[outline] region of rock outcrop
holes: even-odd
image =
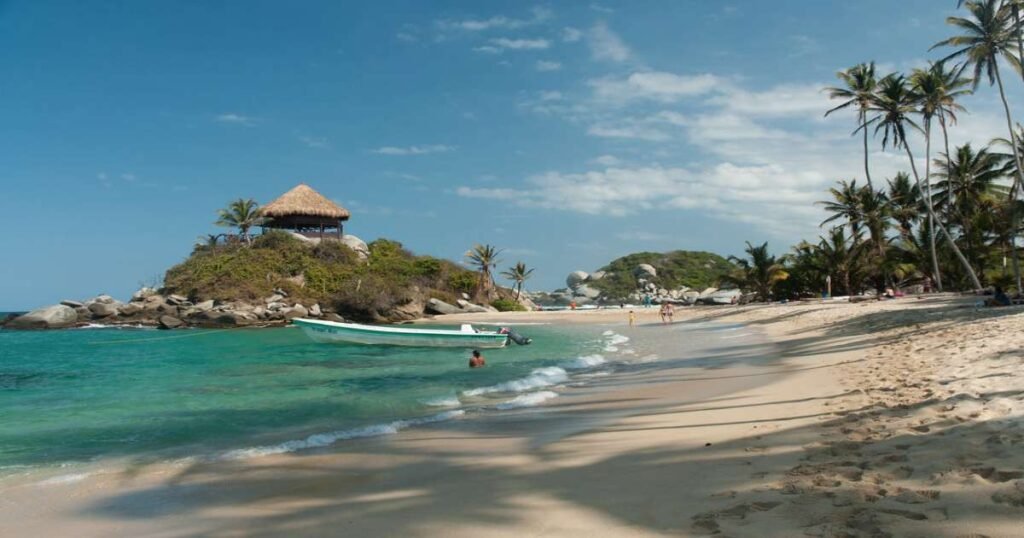
[[[74,326],[78,321],[78,315],[74,308],[62,304],[58,304],[38,309],[10,320],[5,326],[9,328],[20,329],[49,329],[64,328]]]

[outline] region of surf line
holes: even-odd
[[[132,343],[150,341],[157,341],[184,338],[193,337],[212,334],[229,331],[234,329],[219,329],[217,330],[209,330],[199,331],[194,334],[175,335],[159,337],[155,337],[136,339],[112,340],[93,342],[89,342],[89,345],[106,345]]]

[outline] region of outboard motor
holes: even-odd
[[[509,339],[519,345],[528,345],[532,343],[532,339],[524,336],[506,327],[502,327],[499,332],[508,335]]]

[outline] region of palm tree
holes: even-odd
[[[750,260],[730,256],[729,260],[739,266],[734,273],[724,276],[723,280],[734,283],[742,288],[745,287],[754,289],[761,300],[766,301],[771,299],[772,289],[777,283],[787,279],[789,275],[779,259],[768,254],[767,243],[755,247],[748,242],[745,250]]]
[[[911,89],[905,76],[901,74],[889,74],[879,82],[879,91],[871,109],[878,113],[875,131],[883,131],[883,149],[891,143],[894,148],[903,148],[910,162],[912,172],[919,191],[924,191],[912,152],[907,140],[907,127],[922,130],[909,116],[919,113],[918,106],[920,99]],[[934,209],[930,200],[926,200],[925,206],[930,217],[930,222],[934,222],[969,275],[976,289],[980,289],[981,285],[973,269],[941,222],[935,220]]]
[[[898,224],[901,236],[905,238],[912,233],[914,224],[919,220],[921,213],[921,196],[916,186],[912,183],[908,174],[900,171],[896,176],[888,181],[889,188],[888,197],[890,201],[892,217]]]
[[[984,218],[983,214],[995,208],[995,202],[1005,199],[1008,193],[1008,188],[998,182],[1006,175],[1010,166],[1001,155],[991,152],[986,147],[975,152],[969,143],[957,148],[954,157],[946,159],[951,163],[950,173],[936,173],[941,179],[936,186],[936,206],[943,209],[949,216],[950,222],[957,224],[961,229],[966,248],[975,267],[984,267],[980,264],[978,245],[981,230],[976,224]]]
[[[862,63],[843,71],[837,72],[837,77],[844,83],[845,87],[832,87],[826,88],[831,99],[845,99],[843,103],[825,113],[826,117],[836,111],[857,105],[858,130],[863,130],[863,154],[865,175],[868,186],[873,189],[869,168],[868,134],[867,129],[867,115],[877,83],[875,72],[875,62]]]
[[[963,106],[957,103],[956,99],[971,92],[965,88],[971,82],[961,76],[962,68],[947,70],[944,62],[931,63],[928,69],[915,69],[910,78],[913,90],[919,99],[920,112],[922,116],[926,141],[925,172],[925,196],[928,201],[933,200],[931,185],[931,128],[933,118],[938,117],[940,121],[948,154],[947,118],[952,123],[956,123],[956,113],[963,110]],[[930,233],[929,247],[937,289],[942,292],[941,274],[939,271],[934,230],[933,213],[928,213]]]
[[[833,214],[821,222],[820,227],[844,217],[854,236],[858,234],[863,223],[860,189],[856,184],[856,180],[849,181],[841,180],[838,182],[839,188],[832,187],[828,190],[834,199],[830,201],[820,201],[819,204],[823,205],[825,210]]]
[[[254,199],[242,199],[240,198],[230,203],[227,208],[218,210],[219,217],[215,224],[221,226],[238,228],[240,237],[248,244],[251,244],[251,237],[249,231],[252,227],[261,225],[265,221],[259,214],[259,205]]]
[[[528,269],[524,262],[516,262],[516,265],[501,273],[505,277],[515,283],[516,291],[516,300],[518,301],[520,298],[524,282],[529,279],[534,271],[534,269]]]
[[[850,237],[846,236],[844,227],[838,226],[832,228],[829,232],[828,237],[821,237],[819,242],[815,249],[818,254],[823,271],[831,277],[836,284],[841,284],[845,294],[854,295],[860,293],[860,287],[866,272],[866,256],[862,255],[863,245],[860,234],[854,234]]]
[[[493,281],[492,270],[499,262],[498,257],[500,250],[489,244],[482,245],[476,244],[465,256],[471,264],[476,267],[480,274],[476,293],[479,298],[481,296],[488,297],[493,288]]]
[[[933,45],[932,49],[945,46],[960,47],[943,60],[964,57],[967,64],[973,67],[973,86],[976,90],[984,73],[990,84],[997,84],[1003,106],[1017,170],[1015,181],[1011,189],[1011,199],[1016,199],[1017,191],[1024,183],[1024,168],[1018,147],[1011,111],[1008,104],[998,62],[1001,57],[1015,69],[1021,72],[1021,59],[1014,54],[1014,48],[1021,49],[1020,33],[1021,29],[1019,17],[1015,17],[1014,6],[1001,0],[974,0],[964,3],[972,18],[947,17],[947,23],[963,30],[965,34],[952,37]],[[1019,264],[1015,262],[1015,279],[1018,290],[1023,289]],[[1016,212],[1014,212],[1012,229],[1016,231]],[[1014,247],[1016,242],[1013,236]],[[1013,251],[1016,256],[1016,247]]]

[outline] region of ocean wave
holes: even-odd
[[[287,453],[313,448],[319,448],[329,446],[340,440],[374,437],[394,434],[409,427],[434,423],[455,419],[465,414],[463,410],[453,410],[426,417],[394,421],[389,423],[379,424],[332,432],[312,435],[304,439],[288,441],[281,444],[233,450],[224,454],[222,459],[243,459],[253,457]]]
[[[602,334],[607,337],[605,341],[604,351],[612,353],[617,352],[620,350],[619,346],[629,342],[630,338],[624,335],[619,334],[612,331],[606,331]]]
[[[552,391],[541,391],[537,392],[522,394],[511,400],[496,405],[495,408],[501,410],[509,410],[536,406],[548,400],[559,397],[559,395]]]
[[[461,401],[453,394],[429,399],[423,401],[424,405],[435,407],[456,407],[461,405]]]
[[[505,392],[523,392],[555,385],[568,381],[568,374],[563,368],[557,367],[536,368],[526,377],[490,386],[467,390],[462,393],[467,396],[477,396],[494,393]]]
[[[82,481],[89,477],[93,473],[76,473],[72,474],[60,475],[39,482],[38,485],[43,486],[57,485],[74,483]]]
[[[596,354],[595,355],[581,356],[561,364],[562,368],[572,369],[574,370],[591,368],[606,363],[605,359],[602,355]]]

